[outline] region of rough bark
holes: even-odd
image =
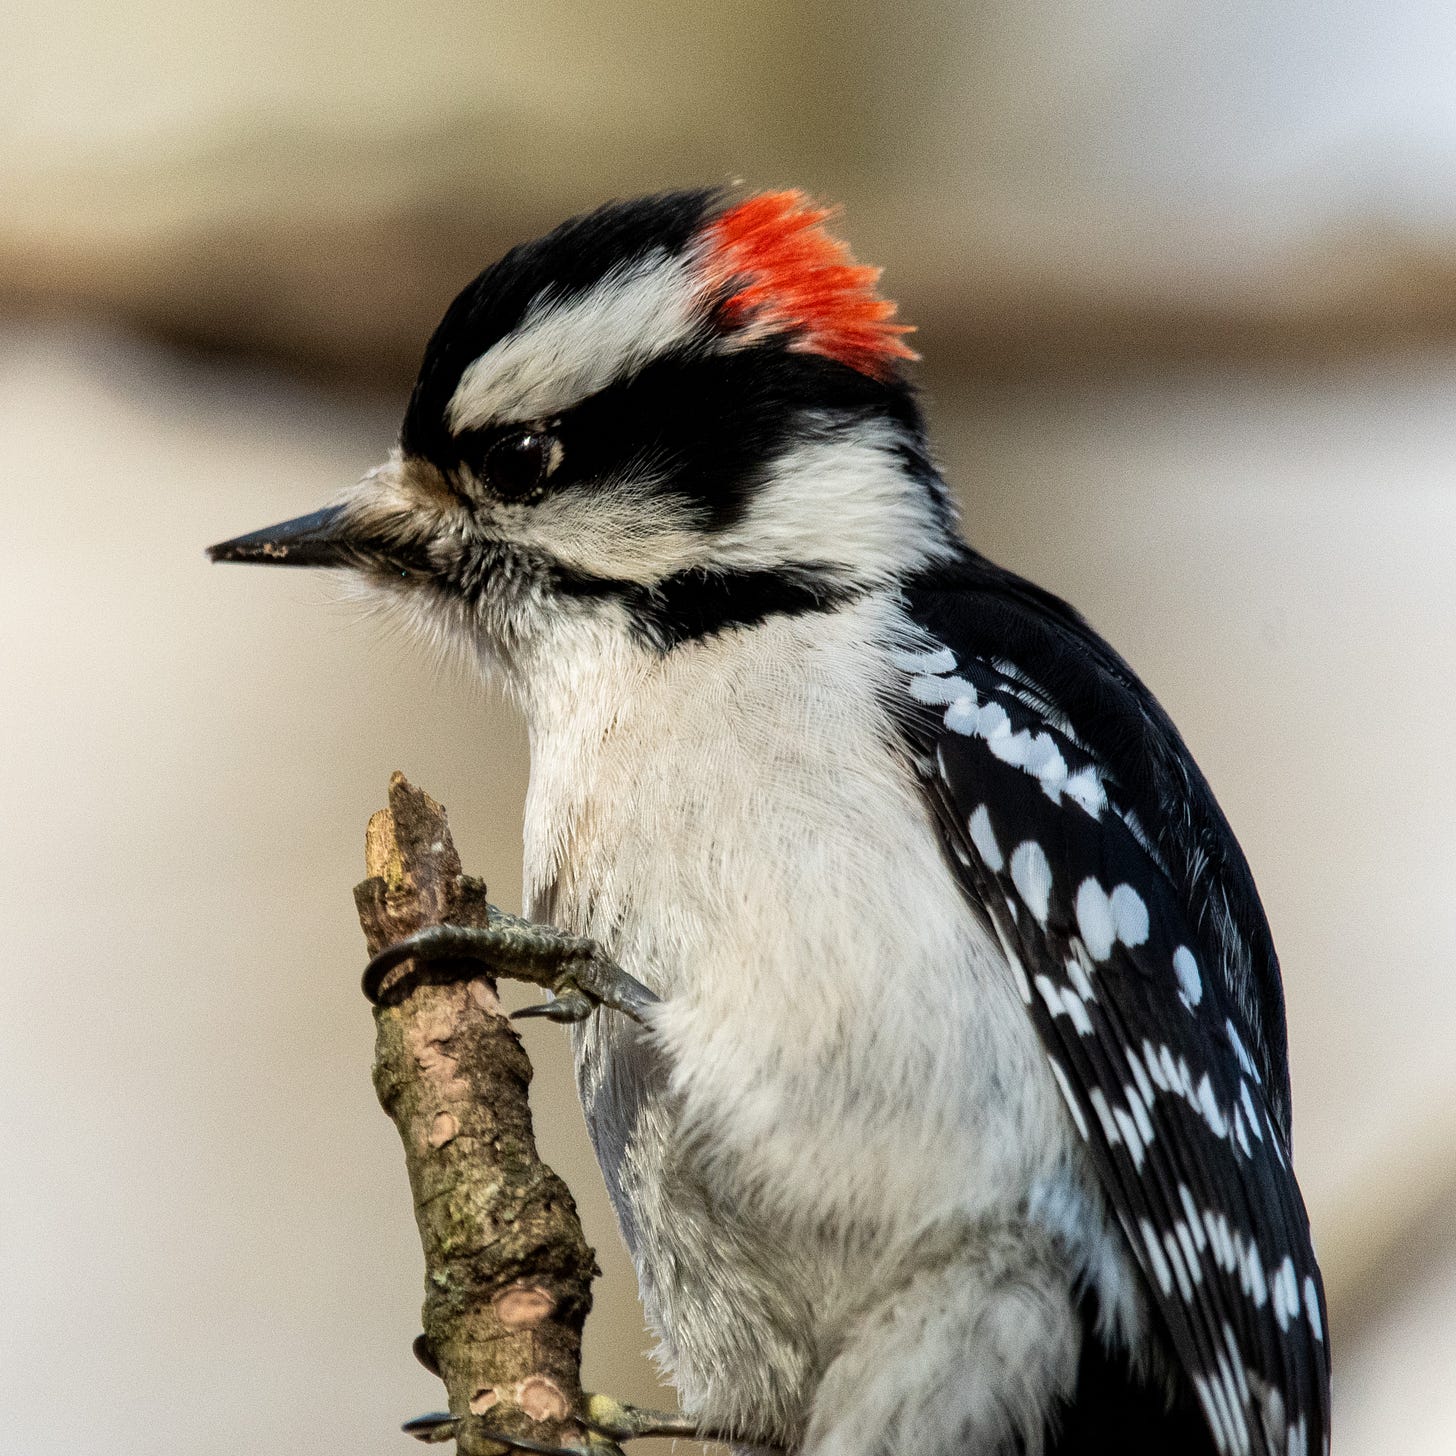
[[[453,1421],[422,1430],[428,1439],[456,1438],[463,1456],[500,1452],[489,1431],[553,1445],[584,1446],[587,1434],[573,1418],[583,1410],[580,1376],[581,1336],[597,1268],[567,1187],[538,1157],[527,1096],[531,1065],[497,998],[494,980],[476,964],[472,979],[443,985],[418,984],[396,1005],[376,1006],[375,1088],[401,1136],[426,1265],[422,1355],[444,1380]],[[486,885],[463,872],[441,807],[397,773],[390,782],[389,807],[371,817],[366,838],[367,879],[354,892],[370,954],[423,927],[441,923],[487,926]]]

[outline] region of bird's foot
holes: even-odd
[[[741,1444],[740,1438],[723,1431],[701,1427],[687,1415],[635,1406],[598,1393],[584,1394],[585,1412],[576,1422],[588,1433],[584,1446],[558,1446],[489,1429],[477,1429],[476,1436],[507,1448],[527,1452],[537,1456],[625,1456],[620,1447],[622,1442],[642,1437],[675,1437],[704,1442]],[[463,1419],[446,1412],[424,1415],[405,1423],[402,1429],[424,1443],[442,1442],[459,1436],[463,1426]]]
[[[414,1418],[403,1423],[400,1430],[425,1443],[440,1443],[457,1437],[461,1426],[461,1419],[448,1412],[432,1412]]]
[[[725,1432],[703,1427],[687,1415],[632,1405],[600,1393],[584,1393],[585,1413],[580,1423],[599,1436],[616,1443],[636,1438],[654,1436],[675,1437],[706,1442],[739,1443],[739,1438]]]
[[[427,927],[380,951],[369,963],[363,975],[363,991],[373,1004],[396,1003],[421,983],[448,983],[480,975],[481,964],[492,977],[505,976],[539,985],[553,992],[554,1000],[516,1012],[515,1017],[542,1016],[561,1023],[583,1021],[599,1006],[607,1006],[642,1022],[647,1009],[658,1000],[652,992],[605,955],[595,942],[491,908],[488,927],[471,927],[446,924]]]

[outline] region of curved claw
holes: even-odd
[[[644,985],[600,953],[593,942],[492,910],[489,928],[444,924],[427,927],[381,950],[369,961],[362,978],[362,991],[374,1005],[382,1004],[388,974],[409,960],[417,962],[414,971],[388,985],[390,1000],[400,999],[422,979],[447,980],[466,978],[456,967],[432,972],[426,970],[428,963],[482,961],[490,964],[492,975],[511,976],[548,987],[556,993],[557,1001],[517,1015],[543,1015],[557,1021],[582,1021],[598,1004],[617,1010],[641,1023],[658,998]]]
[[[427,927],[383,949],[370,960],[363,974],[360,987],[373,1005],[381,1004],[381,994],[385,978],[389,972],[406,961],[414,959],[422,963],[444,959],[461,959],[480,958],[480,933],[468,927],[444,924]]]
[[[594,1002],[590,998],[571,988],[565,988],[550,1001],[520,1009],[510,1015],[513,1020],[543,1018],[559,1023],[578,1023],[586,1020],[596,1008]]]
[[[439,1443],[455,1438],[461,1426],[460,1418],[448,1412],[436,1412],[419,1416],[403,1423],[402,1431],[425,1443]]]
[[[594,959],[573,967],[571,978],[578,989],[593,1001],[623,1013],[639,1023],[645,1023],[646,1012],[660,1000],[653,992],[634,977],[611,962]]]

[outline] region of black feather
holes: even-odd
[[[1076,1386],[1072,1398],[1056,1416],[1045,1456],[1215,1456],[1216,1450],[1200,1409],[1188,1390],[1175,1391],[1171,1398],[1157,1377],[1134,1372],[1125,1354],[1109,1352],[1096,1336],[1097,1308],[1095,1299],[1088,1295],[1081,1312],[1083,1339]]]
[[[553,584],[565,595],[608,597],[620,601],[637,636],[654,649],[665,652],[735,628],[751,627],[772,616],[794,616],[831,609],[858,595],[858,588],[842,583],[822,564],[805,563],[768,570],[684,570],[649,585],[556,571]]]
[[[923,577],[907,593],[912,616],[948,653],[910,668],[906,724],[924,768],[925,790],[962,884],[1024,974],[1026,1001],[1186,1380],[1182,1395],[1197,1394],[1225,1450],[1288,1455],[1288,1426],[1302,1423],[1310,1456],[1323,1451],[1329,1431],[1328,1347],[1322,1291],[1304,1209],[1290,1165],[1288,1082],[1281,986],[1272,943],[1248,867],[1205,781],[1161,708],[1122,660],[1065,604],[969,553],[960,568]],[[1175,974],[1175,953],[1199,974],[1190,984]],[[1274,1392],[1284,1411],[1259,1397]]]

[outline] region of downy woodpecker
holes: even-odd
[[[819,1456],[1115,1451],[1320,1456],[1329,1446],[1329,1359],[1322,1286],[1292,1165],[1285,1022],[1277,957],[1245,857],[1175,727],[1134,673],[1073,609],[965,545],[906,376],[906,329],[802,194],[698,190],[609,205],[512,251],[463,290],[429,342],[392,457],[326,510],[213,547],[215,559],[347,568],[435,640],[462,646],[516,698],[529,724],[532,768],[525,824],[527,914],[598,942],[659,997],[648,1028],[603,1009],[574,1030],[579,1093],[665,1364],[689,1413],[755,1442]]]

